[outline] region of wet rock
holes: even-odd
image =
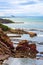
[[[15,57],[19,57],[17,58],[24,57],[22,58],[26,57],[29,58],[27,57],[34,58],[35,58],[37,53],[36,46],[34,43],[29,44],[29,41],[25,40],[21,40],[23,41],[19,42],[18,47],[17,45],[16,50]]]
[[[37,34],[33,32],[29,32],[30,37],[38,36],[37,35]]]

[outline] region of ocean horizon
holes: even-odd
[[[13,16],[9,17],[11,16],[8,17],[7,16],[3,17],[0,17],[0,18],[9,19],[10,19],[15,22],[43,22],[43,16],[17,16],[11,17]]]

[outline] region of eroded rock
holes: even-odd
[[[18,58],[23,57],[23,58],[26,57],[35,58],[38,51],[36,49],[36,44],[33,43],[29,44],[29,41],[25,40],[22,40],[18,45],[16,48],[16,52],[15,57],[17,56]]]

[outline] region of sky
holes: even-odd
[[[10,16],[12,15],[17,16],[43,16],[43,0],[0,0],[0,16]]]

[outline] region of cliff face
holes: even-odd
[[[12,55],[14,52],[13,53],[14,47],[13,46],[13,42],[11,42],[11,41],[7,35],[5,34],[4,33],[0,28],[0,61],[2,59],[3,61],[3,56],[5,60],[6,57],[4,57],[5,55],[12,56]],[[2,57],[2,58],[1,59],[1,57]]]

